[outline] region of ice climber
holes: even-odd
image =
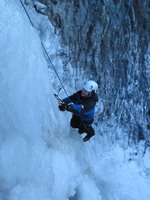
[[[87,133],[87,134],[83,139],[84,142],[88,141],[91,137],[95,135],[95,132],[92,126],[92,124],[94,120],[94,116],[95,106],[98,101],[98,98],[96,92],[98,85],[95,81],[90,80],[86,82],[81,90],[63,99],[61,103],[60,101],[59,108],[62,111],[68,110],[66,111],[72,112],[72,117],[70,123],[71,127],[79,129],[78,130],[79,134]]]

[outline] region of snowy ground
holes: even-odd
[[[10,1],[8,0],[1,0],[0,5],[1,9],[0,18],[0,93],[1,94],[0,101],[0,200],[68,200],[89,200],[150,200],[150,192],[149,188],[150,182],[149,178],[150,174],[150,157],[147,152],[143,160],[136,158],[129,160],[129,156],[133,158],[129,149],[124,150],[117,145],[109,146],[107,136],[101,136],[98,132],[104,132],[104,126],[99,126],[96,132],[96,136],[92,138],[90,142],[82,143],[82,136],[78,135],[77,132],[69,127],[70,114],[59,112],[57,105],[58,103],[53,94],[54,90],[52,86],[57,77],[54,73],[53,69],[48,68],[41,46],[41,39],[47,49],[54,65],[61,75],[63,68],[62,60],[55,56],[60,49],[59,38],[55,35],[52,26],[49,24],[46,16],[36,13],[33,8],[28,6],[28,11],[34,22],[35,28],[32,27],[21,5],[19,0]],[[72,92],[74,88],[69,88],[66,80],[65,84],[67,91]],[[57,80],[56,85],[59,85]]]

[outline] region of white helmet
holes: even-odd
[[[90,80],[88,81],[84,84],[83,89],[84,89],[89,92],[95,91],[95,93],[98,87],[98,84],[94,81]]]

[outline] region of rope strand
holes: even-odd
[[[60,83],[61,84],[64,91],[67,96],[68,96],[67,92],[58,74],[50,58],[50,56],[49,56],[47,51],[43,43],[42,44],[42,40],[41,43],[43,50],[45,53],[51,65],[52,66],[55,73]],[[35,28],[35,27],[26,9],[22,1],[23,0],[20,0],[22,6],[31,24],[34,28]]]

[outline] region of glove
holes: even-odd
[[[67,105],[67,109],[66,107],[67,111],[72,112],[73,112],[73,108],[72,105]]]
[[[60,111],[64,111],[67,110],[67,106],[64,102],[60,102],[59,106],[58,106],[60,110]]]

